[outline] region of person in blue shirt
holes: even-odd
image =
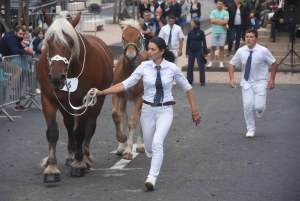
[[[198,20],[193,20],[191,24],[192,29],[188,32],[186,47],[186,56],[188,59],[187,81],[192,85],[193,83],[193,73],[195,58],[197,58],[198,66],[199,67],[200,79],[201,86],[205,86],[205,70],[204,65],[206,62],[205,56],[208,54],[205,35],[204,31],[200,29],[200,21]]]
[[[33,43],[33,51],[38,54],[41,54],[42,52],[41,48],[42,46],[42,42],[44,38],[45,33],[43,29],[40,27],[38,27],[34,29],[32,34],[35,38],[32,43]]]
[[[151,19],[155,24],[156,27],[155,36],[158,36],[160,31],[163,26],[167,24],[167,22],[163,17],[163,13],[162,9],[158,7],[155,12],[155,17],[151,18]]]
[[[19,25],[15,27],[13,31],[6,33],[0,40],[0,53],[3,57],[5,56],[20,55],[24,55],[31,50],[30,49],[29,47],[23,47],[21,43],[26,32],[25,28],[24,27]],[[10,67],[12,72],[15,72],[12,79],[12,84],[11,86],[13,90],[17,93],[16,89],[20,82],[21,82],[22,70],[21,68],[11,63],[9,65]],[[27,111],[28,109],[21,105],[19,101],[18,100],[15,107],[15,111]]]
[[[143,16],[144,20],[143,19],[144,24],[142,28],[142,33],[144,34],[145,42],[145,50],[148,50],[148,46],[149,42],[155,35],[156,29],[156,25],[152,18],[151,20],[150,18],[151,14],[150,11],[147,10],[143,12]]]

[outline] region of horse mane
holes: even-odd
[[[136,28],[140,33],[143,37],[145,35],[142,32],[142,28],[139,23],[139,22],[133,19],[125,19],[124,21],[120,21],[119,24],[123,31],[127,28],[130,27]]]
[[[77,56],[78,58],[80,51],[80,49],[78,37],[77,33],[71,24],[64,18],[59,18],[55,20],[54,20],[50,27],[48,29],[45,35],[45,41],[48,41],[53,35],[54,39],[54,42],[58,42],[63,45],[67,47],[71,50],[67,41],[64,36],[64,34],[69,35],[67,36],[71,37],[74,42],[73,52],[76,58]]]

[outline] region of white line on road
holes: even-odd
[[[115,169],[119,170],[124,168],[125,166],[131,162],[131,160],[129,160],[121,159],[120,161],[115,164],[115,165],[110,168],[111,169]],[[133,145],[132,153],[133,157],[132,155],[132,161],[139,153],[136,152],[136,148],[137,144],[136,143],[134,144]],[[109,152],[112,153],[116,153],[116,151],[112,151],[114,152]]]
[[[9,116],[12,118],[21,118],[21,116]],[[7,118],[7,116],[0,116],[0,118],[5,118],[3,117]]]

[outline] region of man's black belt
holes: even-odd
[[[177,103],[174,101],[169,101],[164,103],[160,103],[156,104],[143,100],[143,104],[144,103],[153,107],[161,106],[165,106],[174,105]]]

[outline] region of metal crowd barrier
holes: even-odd
[[[36,76],[37,59],[32,56],[27,55],[25,56],[17,55],[8,56],[2,57],[2,61],[0,63],[0,111],[5,115],[12,121],[14,121],[12,117],[10,116],[5,108],[5,106],[13,104],[20,101],[27,100],[23,106],[30,108],[33,102],[40,110],[42,110],[41,106],[35,97],[38,95],[37,90],[39,88]]]

